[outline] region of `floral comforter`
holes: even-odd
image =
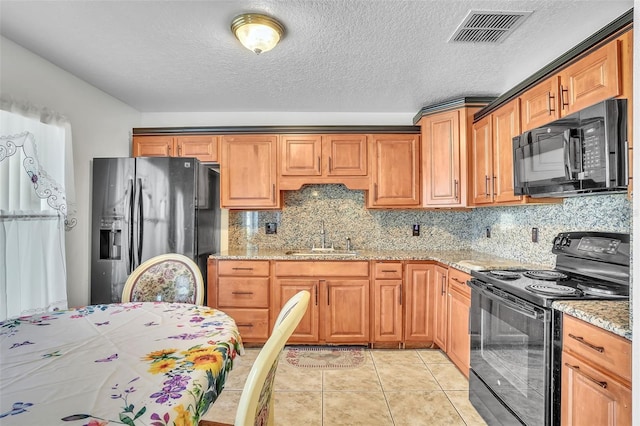
[[[221,392],[236,355],[244,351],[234,320],[222,312],[206,307],[187,304],[157,303],[130,303],[88,306],[83,308],[11,319],[0,323],[0,425],[84,425],[95,426],[112,424],[165,426],[170,425],[195,425]]]

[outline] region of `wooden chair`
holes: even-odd
[[[171,253],[157,256],[150,259],[139,265],[128,278],[123,289],[122,302],[153,301],[160,301],[190,303],[200,305],[204,303],[204,284],[202,275],[198,266],[192,259],[180,254]]]
[[[301,291],[292,297],[283,307],[276,321],[273,332],[259,353],[250,371],[242,392],[233,426],[274,425],[273,397],[273,388],[278,361],[286,343],[304,315],[309,303],[310,295],[309,291]],[[227,424],[204,420],[200,420],[199,426],[231,426]]]

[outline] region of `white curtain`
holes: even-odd
[[[68,120],[46,109],[41,109],[3,97],[0,101],[0,264],[0,320],[12,317],[67,308],[65,238],[65,231],[71,231],[76,224],[71,129]]]

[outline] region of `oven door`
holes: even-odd
[[[504,418],[506,413],[512,413],[517,420],[529,426],[550,424],[551,385],[551,363],[552,333],[551,311],[531,304],[491,287],[472,285],[472,300],[470,320],[471,344],[471,369],[474,376],[474,383],[470,382],[470,396],[477,398],[483,394],[491,395],[501,403],[498,407],[494,401],[481,401],[483,410],[489,409],[491,418]]]

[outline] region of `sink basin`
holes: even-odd
[[[353,256],[357,255],[357,251],[338,250],[324,249],[326,250],[319,249],[317,250],[311,250],[289,251],[285,252],[286,255],[299,256]]]

